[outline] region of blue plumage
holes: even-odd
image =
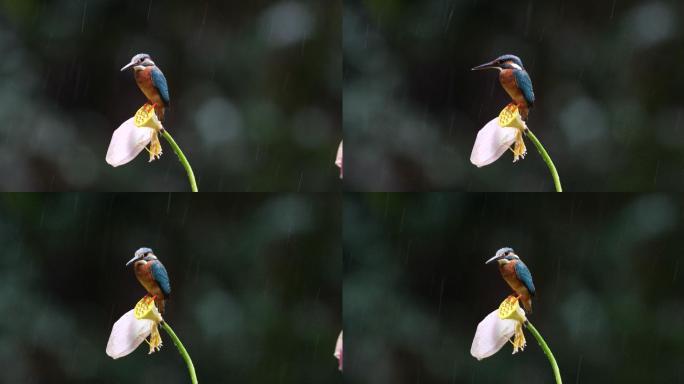
[[[168,87],[165,77],[160,69],[154,66],[151,71],[151,77],[152,83],[159,93],[166,106],[170,105],[170,99]]]
[[[515,79],[517,84],[523,95],[529,107],[533,107],[535,99],[531,79],[528,74],[525,70],[514,70]]]
[[[523,283],[528,290],[531,296],[535,296],[535,288],[533,283],[532,276],[530,271],[527,267],[522,261],[518,260],[515,264],[515,270],[517,278]]]
[[[152,276],[159,286],[165,296],[169,296],[171,292],[170,281],[167,272],[165,268],[161,262],[155,261],[157,262],[153,262],[150,268]]]
[[[511,98],[514,104],[518,106],[521,116],[526,121],[529,109],[533,107],[535,100],[535,95],[533,89],[532,82],[529,75],[525,70],[521,59],[515,55],[507,54],[501,56],[494,60],[472,68],[472,70],[495,69],[499,70],[499,80],[501,85]]]
[[[508,61],[511,61],[518,65],[518,66],[523,67],[523,63],[519,57],[511,54],[505,54],[494,60],[499,63],[504,63]]]

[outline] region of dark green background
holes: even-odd
[[[165,140],[162,160],[148,165],[145,153],[131,163],[113,170],[104,160],[113,129],[132,116],[146,100],[134,82],[132,71],[119,72],[135,53],[149,53],[168,79],[172,106],[166,116],[165,127],[171,132],[192,163],[201,191],[331,191],[339,186],[338,171],[333,163],[341,135],[341,1],[230,1],[4,0],[0,2],[0,132],[0,189],[7,190],[189,191],[184,171]]]
[[[0,194],[0,368],[0,383],[189,383],[188,374],[183,361],[168,336],[162,331],[163,349],[148,357],[145,343],[129,356],[114,361],[104,353],[112,324],[146,293],[125,265],[139,246],[151,246],[169,272],[173,292],[164,316],[190,352],[201,383],[336,383],[343,379],[332,354],[341,325],[341,256],[339,195],[252,194],[124,194],[114,195],[62,194],[56,195]]]
[[[384,194],[346,195],[344,210],[344,313],[346,346],[345,373],[349,383],[395,384],[414,383],[553,383],[550,365],[532,336],[527,332],[527,350],[513,356],[510,344],[493,356],[479,362],[469,354],[477,324],[511,292],[494,265],[483,264],[501,247],[512,246],[531,270],[537,290],[533,313],[529,318],[549,344],[557,360],[565,383],[676,383],[684,381],[684,317],[682,241],[684,230],[684,195],[564,194]]]
[[[477,131],[495,116],[510,100],[498,83],[496,71],[471,72],[471,68],[508,52],[520,56],[532,79],[537,100],[528,123],[554,159],[566,191],[617,191],[684,190],[684,98],[681,65],[684,60],[683,2],[675,0],[654,1],[638,0],[526,0],[522,1],[474,0],[346,0],[344,14],[344,125],[346,149],[345,188],[356,191],[433,190],[506,191],[549,191],[554,188],[544,162],[528,140],[529,157],[514,166],[510,152],[486,168],[478,169],[468,161]]]

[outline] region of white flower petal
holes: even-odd
[[[134,122],[134,118],[130,118],[114,131],[106,156],[106,162],[114,167],[116,167],[127,163],[134,159],[150,142],[155,131],[154,129],[146,127],[137,127]]]
[[[343,142],[341,141],[339,145],[336,157],[335,163],[340,169],[340,179],[344,178],[343,177]]]
[[[470,351],[472,356],[479,360],[492,356],[502,348],[515,333],[515,326],[518,321],[507,319],[500,319],[498,314],[499,310],[496,309],[484,318],[478,325],[474,339]]]
[[[485,125],[478,133],[473,148],[470,159],[471,162],[478,167],[482,167],[490,164],[496,160],[514,144],[518,130],[510,127],[502,127],[498,124],[499,118],[497,117]]]
[[[106,351],[107,355],[115,359],[128,355],[136,349],[150,334],[154,323],[150,320],[144,319],[136,319],[133,308],[125,314],[114,324],[107,344]]]
[[[339,370],[342,371],[343,369],[343,332],[341,331],[338,337],[336,344],[334,355],[338,360],[339,362]]]

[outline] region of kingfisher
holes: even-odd
[[[127,266],[134,262],[134,270],[136,278],[147,291],[150,298],[154,300],[159,312],[163,314],[166,299],[170,297],[171,290],[169,278],[166,270],[151,248],[142,247],[136,251],[134,257],[125,264]]]
[[[471,70],[494,69],[499,69],[499,81],[501,85],[517,106],[523,120],[527,120],[529,109],[533,107],[535,98],[531,79],[524,67],[520,58],[511,54],[506,54],[494,60],[472,68]]]
[[[121,68],[121,72],[133,66],[135,80],[138,86],[149,101],[149,103],[154,109],[159,120],[163,122],[165,109],[169,106],[170,102],[169,92],[167,82],[164,75],[151,58],[149,54],[142,53],[134,55],[128,64]]]
[[[518,296],[527,312],[532,314],[532,298],[535,294],[535,289],[530,270],[526,266],[512,248],[507,247],[499,249],[496,253],[495,256],[486,261],[485,265],[495,260],[498,262],[500,272],[503,278]]]

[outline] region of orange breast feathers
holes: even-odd
[[[514,73],[512,69],[505,69],[500,72],[499,79],[501,85],[511,98],[518,107],[523,118],[526,119],[528,114],[528,106],[526,101],[522,92],[518,86]]]
[[[151,295],[156,296],[161,299],[163,299],[164,295],[160,288],[158,284],[154,279],[151,272],[151,264],[152,263],[148,262],[139,261],[135,263],[135,273],[136,277],[143,286]]]
[[[151,76],[152,67],[147,67],[140,70],[135,69],[135,79],[137,84],[141,90],[150,102],[159,106],[164,106],[164,103],[159,93],[153,84]]]
[[[513,290],[518,294],[524,296],[529,296],[529,291],[525,286],[518,278],[515,269],[515,265],[518,261],[511,261],[499,267],[501,274],[504,279]]]
[[[526,102],[522,93],[518,86],[512,69],[505,69],[500,72],[499,79],[502,86],[512,99],[517,103],[521,102],[526,104]]]

